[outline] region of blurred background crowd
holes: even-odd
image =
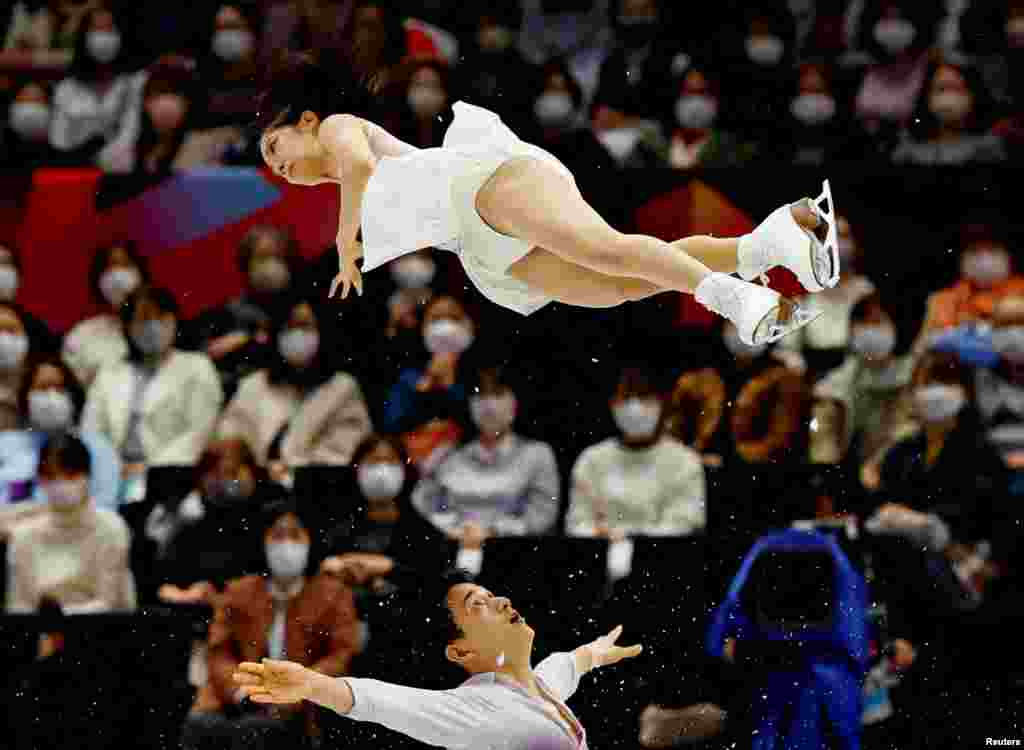
[[[374,77],[377,122],[417,147],[439,146],[457,99],[493,109],[521,136],[557,154],[618,226],[639,225],[628,186],[701,177],[731,185],[727,214],[755,191],[751,221],[790,197],[771,184],[782,169],[834,179],[844,273],[839,286],[807,300],[823,317],[773,347],[746,347],[732,326],[702,317],[677,294],[607,312],[550,306],[527,320],[489,306],[472,288],[452,254],[424,249],[367,276],[365,296],[340,303],[325,298],[338,258],[333,247],[301,247],[294,222],[250,222],[230,248],[233,277],[215,304],[193,305],[187,277],[209,274],[202,257],[181,256],[176,276],[144,250],[160,222],[86,246],[88,274],[60,281],[90,299],[68,325],[51,316],[45,276],[61,274],[60,258],[42,258],[30,226],[0,237],[0,524],[11,668],[5,682],[10,747],[138,747],[415,746],[385,729],[358,727],[303,706],[266,709],[242,700],[229,679],[235,664],[267,656],[297,660],[322,671],[436,686],[456,684],[421,643],[417,593],[423,579],[457,563],[553,632],[538,644],[567,649],[617,622],[652,648],[613,685],[601,681],[575,703],[594,748],[656,746],[639,721],[643,705],[712,702],[734,717],[750,713],[763,687],[780,748],[795,746],[798,724],[823,747],[913,747],[946,747],[1018,730],[1024,674],[1012,636],[1021,602],[1018,557],[1024,487],[1024,282],[1020,220],[1009,211],[1024,133],[1024,3],[1013,0],[764,0],[699,6],[662,0],[311,0],[177,4],[76,0],[18,0],[0,10],[0,166],[6,174],[60,180],[83,169],[150,185],[203,168],[260,167],[254,121],[265,65],[283,50],[306,50]],[[795,525],[839,542],[835,557],[851,576],[815,577],[815,565],[745,568],[766,533]],[[912,205],[922,183],[948,196],[942,210],[916,205],[917,223],[889,242],[885,205],[872,210],[834,175],[854,166]],[[771,680],[807,672],[809,658],[853,675],[856,728],[805,706],[812,678],[795,693]],[[855,592],[861,617],[828,647],[768,655],[753,642],[770,627],[836,631],[838,603]],[[754,625],[726,628],[721,616],[745,582],[758,591],[738,598]],[[749,747],[763,727],[732,723],[710,741]],[[148,689],[125,690],[144,663],[153,668]],[[977,176],[984,185],[963,201],[958,191]]]

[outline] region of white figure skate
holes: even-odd
[[[731,320],[736,326],[740,339],[746,344],[752,346],[772,343],[810,323],[822,315],[823,311],[811,311],[798,302],[784,297],[770,288],[741,280],[727,274],[712,273],[702,281],[695,291],[696,300],[709,309]]]
[[[822,193],[815,199],[805,199],[808,206],[819,220],[818,226],[813,232],[800,225],[793,217],[790,204],[781,207],[768,216],[754,231],[740,239],[739,275],[747,281],[762,277],[773,267],[782,266],[793,272],[808,292],[817,292],[837,286],[840,274],[836,213],[828,179],[824,180]]]

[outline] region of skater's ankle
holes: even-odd
[[[802,228],[812,231],[818,228],[821,221],[817,213],[811,209],[808,199],[804,199],[790,207],[794,219]]]

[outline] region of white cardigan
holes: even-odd
[[[141,439],[148,466],[167,465],[189,465],[197,462],[211,437],[223,402],[223,392],[218,374],[212,362],[205,354],[173,350],[149,382],[142,402]],[[127,360],[102,367],[89,390],[82,421],[82,429],[104,434],[119,451],[127,436],[136,380],[135,365]]]

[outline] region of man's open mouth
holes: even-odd
[[[513,612],[512,617],[511,615],[510,622],[513,624],[518,624],[524,620],[518,612]]]

